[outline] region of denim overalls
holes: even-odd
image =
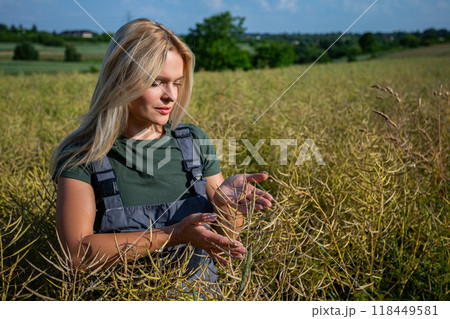
[[[190,214],[196,213],[213,212],[213,206],[208,200],[206,194],[206,181],[203,177],[201,160],[198,154],[198,150],[194,148],[192,135],[188,126],[180,124],[173,132],[182,153],[183,161],[183,169],[187,175],[189,189],[195,196],[189,198],[166,203],[139,206],[123,207],[121,196],[116,183],[116,175],[107,157],[93,163],[95,169],[93,183],[97,205],[96,223],[94,229],[99,233],[126,232],[135,232],[148,230],[152,228],[161,228],[177,223]],[[215,283],[218,277],[217,270],[208,254],[200,248],[183,245],[166,248],[165,253],[171,255],[171,260],[176,261],[185,258],[189,258],[186,268],[186,274],[189,279],[201,279],[205,281]]]

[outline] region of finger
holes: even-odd
[[[222,257],[216,253],[215,253],[211,251],[208,252],[208,253],[213,259],[222,264],[228,265],[226,264],[228,264],[228,260]]]
[[[237,210],[242,213],[247,214],[254,210],[260,210],[266,207],[271,207],[272,205],[271,201],[263,198],[259,198],[254,201],[253,202],[253,198],[249,199],[240,201]]]
[[[266,191],[256,188],[255,189],[255,193],[257,196],[258,197],[262,197],[268,200],[273,200],[273,196]]]
[[[202,213],[203,222],[214,222],[216,220],[217,216],[216,214],[212,213],[204,213],[203,215]]]
[[[248,200],[253,200],[255,197],[257,201],[258,200],[261,199],[269,201],[273,200],[273,197],[269,194],[261,190],[257,189],[255,189],[255,191],[247,195],[246,198]]]
[[[242,246],[230,246],[230,244],[229,243],[225,245],[219,245],[215,243],[211,242],[210,241],[211,246],[208,250],[221,255],[226,255],[230,257],[237,257],[241,256],[246,253],[246,249]]]
[[[255,204],[255,205],[254,209],[257,210],[261,210],[265,208],[266,206],[267,208],[267,206],[260,204]]]
[[[243,254],[247,253],[247,251],[245,247],[241,244],[238,246],[229,246],[231,245],[219,246],[219,245],[215,248],[217,249],[227,253],[234,253]]]
[[[262,182],[266,180],[269,176],[267,173],[253,173],[255,174],[251,174],[245,175],[247,181],[250,182]]]
[[[248,201],[241,201],[239,204],[243,205],[241,206],[246,206],[250,209],[254,203],[255,207],[257,205],[261,205],[264,207],[271,207],[272,205],[271,201],[267,199],[261,197],[254,200],[253,198],[249,199],[246,200]]]
[[[212,247],[213,245],[212,249],[219,252],[219,251],[223,253],[228,255],[234,253],[240,254],[244,254],[248,252],[247,251],[245,247],[241,246],[233,246],[228,244],[226,245],[221,245],[213,244]]]
[[[226,258],[221,256],[226,256],[233,258],[244,259],[243,254],[242,252],[232,251],[227,251],[219,249],[211,249],[210,251],[216,255],[221,257],[224,258]]]
[[[255,204],[257,204],[265,206],[270,207],[272,206],[271,201],[262,197],[258,198],[255,202]]]
[[[237,210],[242,213],[244,214],[248,214],[254,210],[261,210],[265,208],[266,207],[270,207],[273,205],[269,202],[257,203],[255,201],[254,205],[253,203],[247,203],[238,205]]]
[[[211,244],[221,247],[225,247],[228,249],[236,247],[243,247],[243,244],[236,240],[232,240],[225,236],[214,233],[210,231],[210,235],[206,238],[210,241]]]
[[[231,253],[229,254],[243,254],[247,253],[247,251],[245,247],[236,247],[234,248],[230,248],[229,252]]]
[[[240,253],[234,252],[230,252],[230,256],[231,254],[233,258],[242,259],[244,258],[242,254]]]
[[[195,213],[197,214],[192,214],[186,217],[187,221],[191,224],[199,224],[203,222],[212,222],[218,217],[214,214],[206,213]]]
[[[214,250],[213,248],[212,252],[220,256],[225,255],[229,257],[235,258],[242,259],[244,258],[242,253],[238,252],[233,252],[231,251],[227,253],[225,253],[220,250]]]

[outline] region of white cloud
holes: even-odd
[[[210,10],[214,11],[221,10],[224,6],[222,0],[203,0],[203,2],[207,5]]]
[[[278,5],[278,9],[281,10],[287,10],[295,12],[297,9],[297,4],[298,0],[280,0]]]
[[[265,10],[270,12],[271,11],[272,11],[270,6],[267,1],[263,0],[258,1],[260,2],[261,7]]]

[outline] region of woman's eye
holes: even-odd
[[[158,86],[162,87],[168,85],[169,83],[158,81],[154,81],[151,85],[151,87],[158,87]],[[180,82],[173,82],[173,85],[176,87],[181,87],[182,85],[182,83]]]

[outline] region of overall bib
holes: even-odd
[[[183,169],[186,173],[190,192],[195,196],[177,201],[143,206],[123,207],[121,196],[117,186],[117,180],[115,172],[106,156],[102,159],[94,162],[95,171],[93,184],[97,203],[97,211],[95,229],[97,233],[128,232],[135,232],[148,230],[152,228],[160,228],[172,225],[193,213],[213,213],[213,207],[206,197],[206,181],[203,177],[201,160],[197,149],[194,148],[192,135],[187,125],[179,124],[173,133],[179,145],[183,159]],[[188,280],[200,279],[214,284],[218,280],[217,270],[209,255],[202,249],[192,246],[180,245],[164,249],[163,254],[169,256],[172,266],[184,263]]]

